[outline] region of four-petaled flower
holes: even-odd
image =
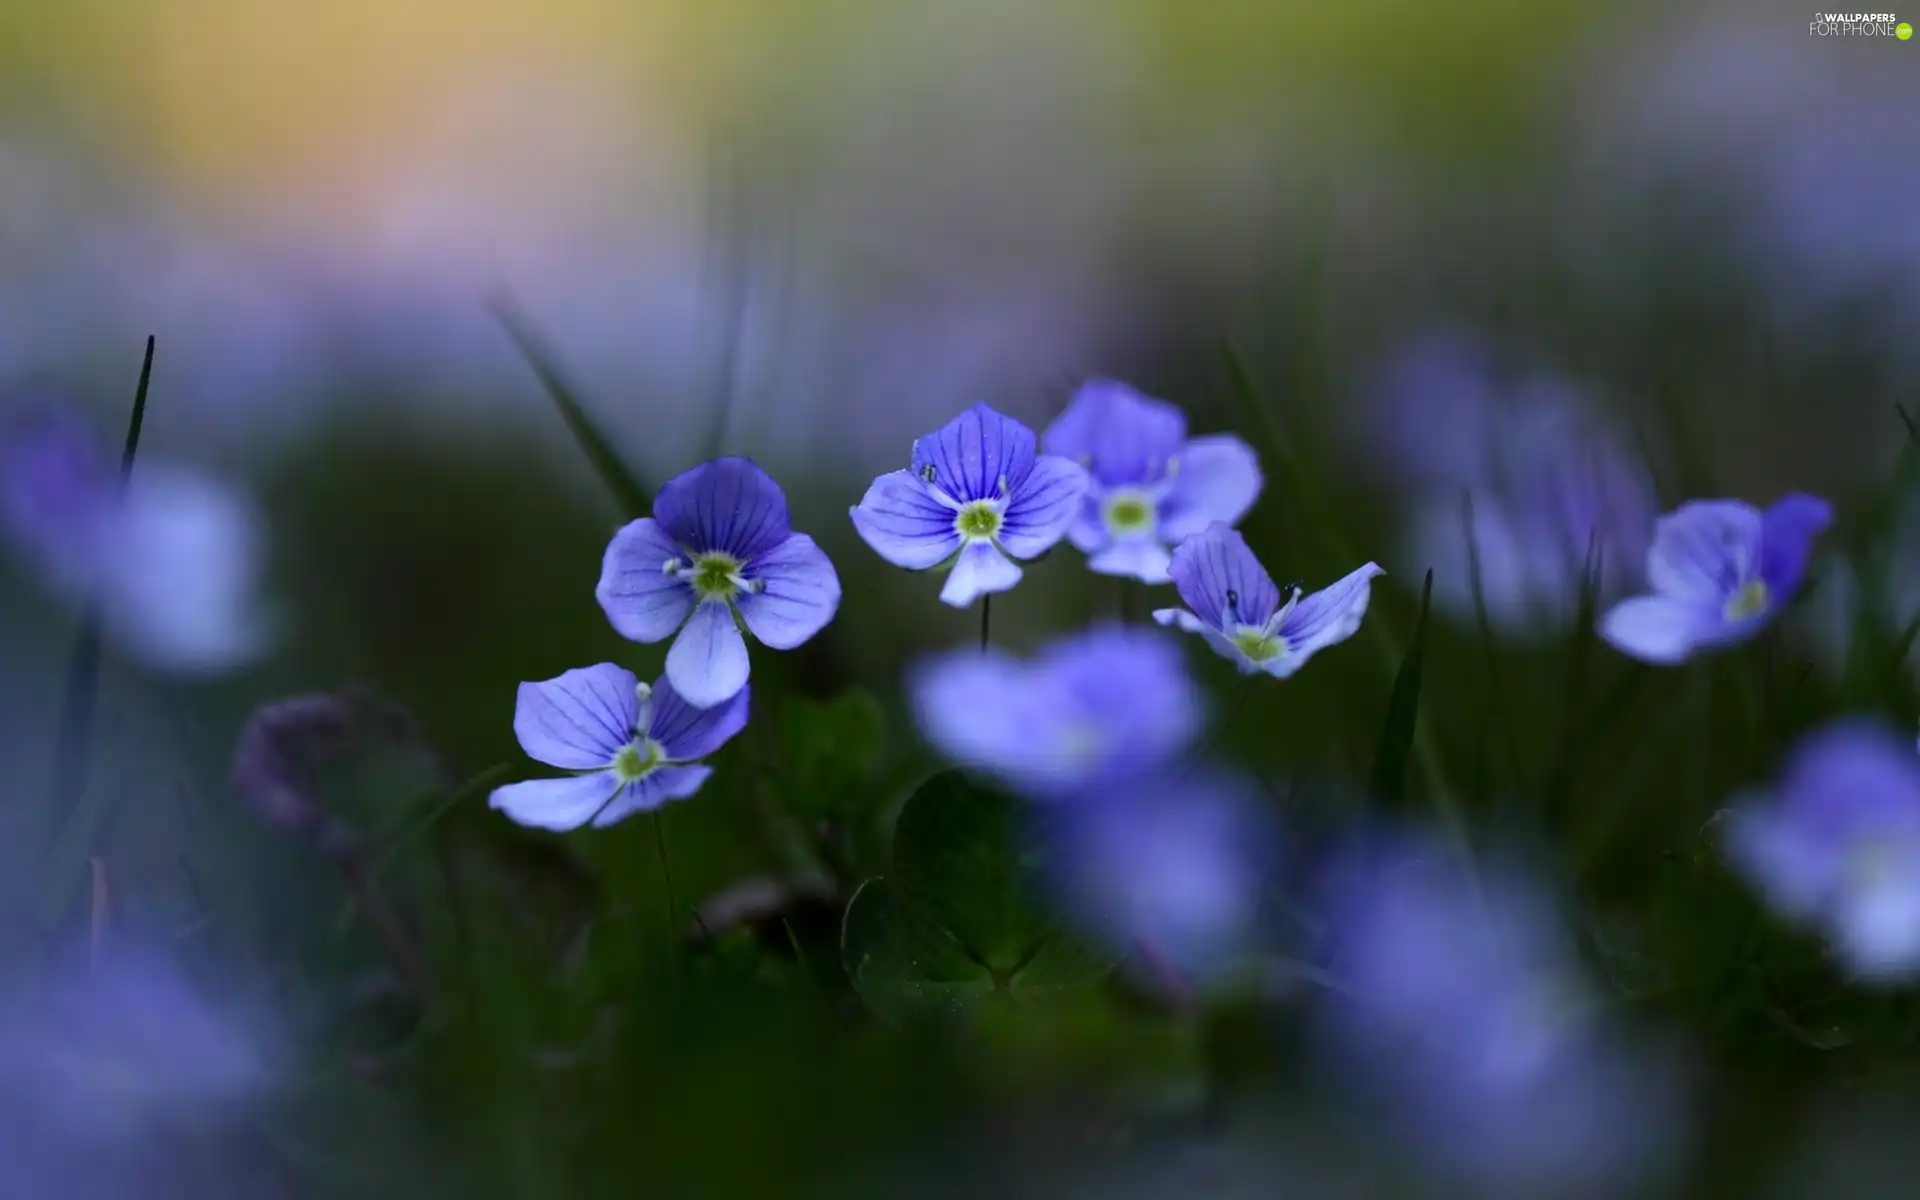
[[[1113,380],[1096,380],[1084,384],[1044,436],[1044,450],[1082,463],[1093,481],[1067,537],[1089,557],[1089,568],[1097,573],[1131,577],[1153,585],[1169,581],[1170,549],[1217,521],[1232,525],[1242,519],[1260,494],[1263,482],[1254,451],[1241,439],[1228,433],[1188,439],[1186,417],[1178,408]]]
[[[1833,512],[1826,500],[1792,492],[1764,511],[1739,501],[1692,501],[1658,520],[1647,560],[1647,579],[1653,593],[1625,600],[1607,612],[1600,625],[1600,634],[1621,652],[1649,663],[1669,665],[1683,661],[1698,650],[1740,642],[1758,633],[1792,597],[1803,580],[1814,540],[1832,523]]]
[[[877,477],[851,515],[855,527],[870,546],[890,563],[916,571],[951,563],[951,573],[939,597],[950,606],[965,607],[980,595],[1010,590],[1023,575],[1015,560],[1033,560],[1057,543],[1075,519],[1090,483],[1085,469],[1070,460],[1052,455],[1035,456],[1036,437],[1028,427],[978,402],[940,430],[913,443],[910,469]]]
[[[748,719],[749,689],[743,688],[722,704],[703,709],[689,705],[666,678],[649,687],[615,664],[569,670],[555,679],[520,685],[514,720],[514,732],[524,750],[537,761],[577,773],[569,777],[528,781],[494,790],[489,804],[520,824],[561,832],[590,823],[598,828],[695,794],[713,772],[700,762],[743,729]]]
[[[997,775],[1028,792],[1052,796],[1153,770],[1171,761],[1192,742],[1202,720],[1201,696],[1188,675],[1177,647],[1155,631],[1101,627],[1057,641],[1030,662],[1020,662],[999,650],[954,652],[919,667],[910,685],[920,729],[935,748],[958,764]]]
[[[1793,751],[1781,781],[1771,796],[1752,796],[1727,815],[1726,845],[1730,860],[1788,920],[1830,931],[1842,960],[1857,977],[1873,981],[1902,981],[1920,972],[1920,764],[1903,738],[1875,724],[1853,718],[1812,734]]]
[[[748,458],[724,457],[697,466],[668,482],[656,497],[653,517],[633,521],[616,534],[606,551],[596,596],[617,633],[635,641],[652,644],[679,633],[666,660],[666,675],[681,698],[701,709],[718,705],[741,691],[749,679],[749,655],[735,615],[760,642],[775,649],[792,649],[808,641],[835,616],[842,590],[831,562],[808,535],[792,532],[786,499],[779,485]]]
[[[1199,634],[1216,653],[1234,663],[1242,674],[1266,673],[1280,679],[1292,675],[1318,651],[1347,639],[1358,629],[1370,602],[1371,580],[1385,572],[1370,562],[1320,591],[1305,595],[1297,585],[1285,599],[1238,532],[1217,521],[1201,534],[1182,543],[1173,554],[1170,574],[1187,609],[1169,608],[1153,612],[1156,622]]]

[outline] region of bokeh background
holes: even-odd
[[[1810,36],[1802,6],[1481,2],[601,2],[0,0],[0,379],[12,397],[64,396],[119,437],[148,333],[158,344],[142,450],[242,482],[264,507],[280,639],[270,657],[220,680],[179,682],[108,656],[95,746],[100,815],[59,845],[4,837],[9,952],[31,959],[78,906],[86,858],[106,860],[120,924],[189,938],[331,1065],[209,1160],[167,1160],[225,1195],[463,1195],[1008,1194],[1041,1163],[1126,1141],[1130,1187],[1187,1150],[1148,1120],[1097,1118],[1116,1056],[1167,1094],[1209,1053],[1129,1012],[1062,1034],[1007,1033],[988,1058],[948,1041],[817,1036],[819,1013],[756,981],[766,964],[711,947],[700,968],[670,952],[655,845],[643,824],[560,840],[509,829],[472,793],[397,856],[394,900],[462,999],[452,1025],[423,1035],[329,865],[245,813],[227,783],[236,731],[262,701],[358,684],[406,707],[447,782],[523,768],[510,728],[515,685],[594,661],[657,670],[663,648],[622,643],[592,599],[602,551],[621,514],[487,303],[510,300],[635,473],[653,486],[718,449],[758,458],[839,567],[848,596],[834,625],[802,653],[755,660],[768,743],[784,708],[867,688],[889,720],[876,797],[926,765],[899,701],[902,669],[978,628],[861,545],[845,515],[874,474],[904,466],[911,441],[977,399],[1041,427],[1086,377],[1116,375],[1270,449],[1221,356],[1228,341],[1286,425],[1307,490],[1267,453],[1268,491],[1244,527],[1277,575],[1323,583],[1369,557],[1387,569],[1366,634],[1287,686],[1242,699],[1222,750],[1277,778],[1363,778],[1432,550],[1409,533],[1416,480],[1401,448],[1446,444],[1445,397],[1381,405],[1383,371],[1439,331],[1463,331],[1589,397],[1648,461],[1665,502],[1709,492],[1763,503],[1792,487],[1860,504],[1891,472],[1920,369],[1920,44]],[[1854,1087],[1853,1070],[1742,1043],[1707,1053],[1740,1069],[1734,1115],[1712,1125],[1700,1176],[1821,1188],[1829,1160],[1875,1177],[1907,1092]],[[1716,759],[1712,786],[1676,782],[1677,710],[1643,697],[1620,743],[1672,752],[1595,753],[1565,795],[1564,876],[1633,907],[1655,859],[1765,763]],[[1482,719],[1499,696],[1515,743],[1549,745],[1562,650],[1456,610],[1437,614],[1428,681],[1432,737],[1467,804],[1502,829],[1511,779]],[[15,831],[42,822],[75,616],[16,563],[0,574],[0,748]],[[670,817],[681,901],[754,877],[814,870],[773,817],[777,749],[739,750],[739,769]],[[1063,551],[994,611],[995,640],[1020,650],[1117,608],[1117,592]],[[1366,1189],[1364,1133],[1326,1127],[1308,1092],[1283,1091],[1270,1116],[1274,1178]],[[1836,576],[1784,644],[1823,699],[1846,689],[1848,585]],[[1920,597],[1898,535],[1878,585],[1897,629]],[[355,819],[389,834],[415,820],[416,782],[365,808]],[[1223,663],[1195,665],[1226,696]]]

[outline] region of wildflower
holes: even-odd
[[[611,663],[566,671],[555,679],[520,685],[514,720],[515,734],[525,752],[542,763],[576,772],[573,776],[507,785],[493,791],[489,804],[520,824],[558,831],[572,830],[589,823],[598,829],[695,794],[713,773],[701,762],[745,727],[750,691],[744,687],[723,703],[703,710],[688,704],[666,677],[651,686],[638,682],[633,674]]]
[[[1187,609],[1169,608],[1152,613],[1157,623],[1200,635],[1216,653],[1233,662],[1243,675],[1263,672],[1278,678],[1288,678],[1320,650],[1349,638],[1358,628],[1369,605],[1371,580],[1385,572],[1370,562],[1317,593],[1305,594],[1296,585],[1285,599],[1238,532],[1217,521],[1201,535],[1182,543],[1172,556],[1171,576]]]
[[[1840,958],[1855,975],[1874,982],[1905,980],[1920,970],[1920,764],[1903,738],[1866,720],[1848,719],[1810,735],[1792,751],[1781,780],[1771,794],[1751,794],[1729,814],[1725,845],[1732,865],[1758,888],[1784,919],[1825,930],[1834,938]]]
[[[1342,1077],[1354,1079],[1436,1166],[1482,1185],[1561,1190],[1583,1186],[1611,1195],[1665,1162],[1679,1113],[1661,1062],[1605,1023],[1574,951],[1529,880],[1495,870],[1470,881],[1447,849],[1423,839],[1353,851],[1331,869],[1326,895],[1335,986],[1322,1001],[1324,1042]]]
[[[633,521],[616,534],[606,552],[596,596],[617,633],[641,643],[655,643],[678,634],[666,660],[666,676],[680,698],[701,709],[721,704],[746,687],[751,666],[738,620],[764,645],[785,651],[805,643],[833,619],[842,593],[833,565],[809,536],[793,532],[783,490],[749,458],[725,457],[699,465],[668,482],[656,497],[653,517]]]
[[[160,1131],[244,1114],[268,1089],[273,1076],[262,1031],[219,1004],[190,981],[173,962],[156,954],[119,950],[106,955],[87,974],[60,972],[15,990],[6,997],[0,1027],[0,1109],[17,1120],[30,1120],[52,1139],[70,1147],[121,1148]]]
[[[1581,388],[1541,369],[1502,372],[1492,347],[1476,335],[1446,330],[1425,334],[1389,359],[1376,384],[1369,441],[1396,483],[1411,485],[1409,519],[1404,532],[1406,557],[1435,571],[1434,605],[1458,616],[1485,616],[1497,629],[1522,636],[1558,631],[1574,619],[1590,574],[1602,604],[1614,598],[1629,567],[1644,557],[1648,532],[1658,511],[1652,480]]]
[[[129,656],[156,670],[183,675],[212,675],[245,667],[269,649],[274,630],[258,594],[265,552],[262,522],[251,502],[238,490],[183,468],[144,458],[123,489],[118,463],[82,419],[65,410],[45,408],[19,419],[0,439],[0,530],[51,590],[74,604],[97,604],[104,632]]]
[[[1254,451],[1239,437],[1224,434],[1188,439],[1185,415],[1173,405],[1148,397],[1119,382],[1098,379],[1081,386],[1065,411],[1044,434],[1045,450],[1086,465],[1092,480],[1080,513],[1066,536],[1089,557],[1089,568],[1097,573],[1133,577],[1150,584],[1167,583],[1171,548],[1217,521],[1235,525],[1258,499],[1263,483]]]
[[[1202,973],[1223,965],[1252,945],[1265,884],[1278,852],[1276,833],[1262,808],[1261,797],[1239,778],[1204,770],[1142,775],[1075,797],[1072,803],[1048,806],[1040,815],[1050,854],[1052,883],[1068,915],[1091,935],[1122,951],[1139,942],[1161,961],[1186,973]]]
[[[1018,562],[1038,557],[1058,542],[1075,519],[1091,481],[1083,468],[1066,458],[1035,454],[1036,437],[1027,426],[978,403],[938,431],[914,441],[910,469],[877,477],[850,516],[864,540],[888,562],[913,571],[950,564],[950,574],[939,598],[953,607],[965,607],[980,595],[1010,590],[1023,575]]]
[[[1647,560],[1647,577],[1653,593],[1628,599],[1611,609],[1601,621],[1600,634],[1621,652],[1650,663],[1669,665],[1683,661],[1698,650],[1747,640],[1765,626],[1793,596],[1803,580],[1815,538],[1832,523],[1832,508],[1825,500],[1793,492],[1763,512],[1750,505],[1730,500],[1690,502],[1658,520]]]
[[[1104,780],[1149,771],[1170,761],[1189,745],[1201,724],[1202,700],[1175,646],[1153,632],[1106,626],[1056,641],[1030,662],[1020,662],[1001,650],[955,652],[920,666],[909,685],[921,731],[935,748],[958,764],[998,776],[1029,792],[1054,796]]]

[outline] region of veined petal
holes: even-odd
[[[743,592],[734,600],[745,623],[758,640],[773,649],[788,650],[805,643],[833,619],[842,596],[841,586],[832,563],[809,535],[792,534],[784,541],[746,564],[744,576],[762,590]]]
[[[1760,562],[1762,518],[1758,510],[1738,501],[1692,501],[1656,521],[1654,540],[1647,561],[1648,582],[1655,592],[1678,599],[1701,601],[1719,605],[1747,578]]]
[[[780,486],[751,459],[729,456],[702,463],[665,483],[654,503],[654,514],[664,531],[681,545],[694,552],[723,551],[742,561],[758,556],[782,542],[791,532],[788,504]]]
[[[744,728],[748,720],[751,687],[743,687],[731,698],[709,708],[697,708],[680,697],[669,680],[662,678],[653,689],[653,714],[649,734],[670,761],[685,763],[703,759],[714,752]]]
[[[968,607],[979,595],[1007,591],[1017,584],[1023,573],[1021,568],[989,542],[974,542],[965,547],[958,556],[940,596],[943,602],[954,607]]]
[[[1044,433],[1045,451],[1086,465],[1093,477],[1104,486],[1148,484],[1164,477],[1169,461],[1180,453],[1186,438],[1186,417],[1175,405],[1147,396],[1118,380],[1096,379],[1081,385],[1065,410]]]
[[[1301,598],[1281,623],[1279,632],[1284,641],[1283,653],[1262,667],[1269,673],[1281,679],[1290,676],[1318,651],[1347,639],[1359,628],[1370,603],[1371,580],[1385,573],[1377,564],[1367,563],[1328,587]]]
[[[524,683],[519,686],[513,727],[519,743],[529,756],[550,766],[573,770],[604,768],[632,738],[640,706],[635,675],[613,664],[603,664],[569,670],[550,680]]]
[[[699,765],[661,766],[630,786],[592,822],[594,828],[605,828],[638,813],[655,811],[667,802],[689,798],[698,792],[713,772],[713,768]]]
[[[732,609],[725,603],[711,602],[700,605],[677,637],[666,659],[666,676],[679,696],[696,707],[710,708],[731,698],[747,685],[750,667],[745,641],[735,623]]]
[[[1168,583],[1171,554],[1157,539],[1147,537],[1118,541],[1089,557],[1088,568],[1096,573],[1137,579],[1148,584]]]
[[[1160,533],[1173,545],[1200,534],[1214,521],[1236,526],[1254,504],[1263,489],[1263,479],[1255,452],[1245,441],[1231,434],[1202,436],[1189,441],[1182,452],[1173,485],[1159,508]]]
[[[1173,552],[1170,574],[1182,600],[1202,621],[1218,630],[1227,624],[1230,607],[1238,624],[1264,625],[1277,610],[1280,600],[1278,589],[1246,544],[1242,535],[1218,521],[1201,534],[1185,541]]]
[[[1792,493],[1780,499],[1765,512],[1762,522],[1759,574],[1771,593],[1774,603],[1785,603],[1798,588],[1803,580],[1814,542],[1833,522],[1833,507],[1823,499],[1800,493]]]
[[[622,786],[611,772],[597,772],[587,775],[527,781],[498,788],[491,795],[489,805],[520,825],[562,832],[578,828],[594,818],[622,790]]]
[[[694,603],[693,591],[685,581],[663,570],[669,561],[684,560],[684,551],[654,519],[644,518],[629,523],[615,534],[604,555],[602,573],[594,595],[617,633],[631,640],[648,644],[664,640],[681,627]]]
[[[1599,633],[1620,652],[1654,665],[1673,665],[1686,659],[1695,649],[1712,641],[1726,624],[1721,619],[1716,600],[1694,601],[1664,595],[1633,597],[1615,606],[1601,620]]]
[[[1036,439],[1031,429],[1018,421],[1003,415],[982,403],[976,403],[941,429],[914,442],[911,460],[912,472],[922,478],[929,467],[933,472],[931,483],[961,502],[998,497],[1002,478],[1010,489],[1018,489],[1034,466]]]
[[[1002,547],[1015,558],[1031,560],[1056,544],[1082,513],[1084,497],[1091,483],[1086,471],[1077,464],[1055,455],[1039,456],[1022,483],[1013,488],[998,539]]]
[[[947,560],[959,549],[961,539],[955,527],[955,512],[932,498],[924,481],[909,471],[897,471],[876,478],[859,504],[850,510],[852,521],[864,541],[889,563],[911,570],[925,570]]]

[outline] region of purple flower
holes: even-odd
[[[35,410],[12,425],[0,441],[0,530],[51,590],[75,604],[97,603],[105,630],[123,652],[152,668],[180,675],[213,675],[247,666],[269,648],[275,629],[259,597],[265,542],[261,518],[244,494],[197,473],[143,457],[123,491],[118,462],[85,422],[64,409]]]
[[[1650,478],[1581,389],[1535,368],[1506,373],[1483,338],[1444,329],[1419,338],[1388,360],[1374,389],[1372,445],[1381,452],[1395,482],[1412,484],[1411,517],[1405,533],[1407,559],[1435,571],[1434,603],[1445,612],[1472,617],[1481,604],[1494,626],[1513,634],[1541,634],[1564,628],[1577,612],[1591,547],[1597,551],[1601,600],[1612,600],[1628,568],[1643,557],[1657,505]],[[1471,529],[1462,505],[1471,496]],[[1472,566],[1478,565],[1480,585],[1476,596]]]
[[[978,402],[940,430],[913,443],[911,469],[877,477],[851,516],[863,539],[890,563],[915,571],[951,564],[951,574],[939,597],[950,606],[965,607],[980,595],[1010,590],[1023,575],[1016,561],[1034,559],[1057,543],[1075,519],[1090,482],[1085,470],[1066,458],[1035,454],[1036,435],[1026,426]]]
[[[1833,937],[1840,958],[1856,976],[1879,983],[1906,980],[1920,970],[1920,763],[1908,741],[1875,723],[1851,718],[1810,735],[1795,748],[1773,794],[1749,796],[1728,815],[1725,845],[1732,865],[1752,882],[1782,916],[1795,923],[1824,929]]]
[[[1647,578],[1653,593],[1625,600],[1606,613],[1600,624],[1600,634],[1623,653],[1653,664],[1676,664],[1701,649],[1745,641],[1765,626],[1791,598],[1803,580],[1815,538],[1833,522],[1831,505],[1817,498],[1793,492],[1764,512],[1739,501],[1692,501],[1658,520],[1647,560]]]
[[[999,776],[1028,791],[1053,796],[1098,782],[1150,771],[1170,761],[1190,744],[1202,721],[1202,697],[1189,677],[1177,647],[1153,632],[1108,626],[1056,641],[1030,662],[1019,662],[998,649],[954,652],[918,667],[909,685],[920,728],[931,745],[958,764]]]
[[[1173,405],[1146,396],[1121,382],[1098,380],[1085,383],[1043,437],[1046,451],[1080,462],[1091,473],[1092,483],[1067,537],[1089,557],[1089,568],[1097,573],[1131,577],[1153,585],[1169,581],[1170,549],[1217,521],[1232,525],[1244,517],[1261,492],[1263,481],[1254,452],[1241,438],[1225,434],[1188,439],[1185,415]]]
[[[1354,851],[1331,870],[1326,896],[1335,988],[1324,1001],[1325,1044],[1341,1077],[1355,1080],[1442,1169],[1480,1183],[1549,1189],[1585,1184],[1609,1195],[1663,1161],[1681,1113],[1661,1065],[1604,1023],[1573,949],[1532,885],[1508,873],[1469,879],[1449,848],[1422,838]]]
[[[651,644],[678,634],[666,660],[666,677],[683,700],[700,708],[720,705],[747,685],[750,665],[738,619],[762,644],[785,651],[805,643],[833,619],[842,593],[833,565],[809,536],[791,531],[787,502],[781,487],[748,458],[725,457],[699,465],[666,483],[654,502],[654,516],[633,521],[617,533],[607,549],[595,595],[616,631],[628,639]]]
[[[9,994],[0,1010],[0,1126],[27,1119],[76,1152],[121,1147],[163,1129],[242,1115],[270,1089],[273,1073],[263,1028],[254,1026],[187,979],[174,963],[154,954],[120,951],[109,954],[85,974],[61,972]]]
[[[1199,634],[1216,653],[1233,662],[1243,675],[1264,672],[1277,678],[1288,678],[1320,650],[1349,638],[1358,628],[1369,605],[1371,580],[1385,572],[1371,562],[1318,592],[1304,595],[1298,586],[1284,599],[1239,533],[1217,521],[1202,534],[1183,542],[1172,556],[1171,576],[1187,609],[1157,609],[1152,616],[1160,624]]]
[[[1243,779],[1204,771],[1142,776],[1048,807],[1041,815],[1051,854],[1051,877],[1064,910],[1087,933],[1120,951],[1140,942],[1169,965],[1193,974],[1223,965],[1252,946],[1265,882],[1273,870],[1278,849],[1277,833],[1256,792]]]
[[[665,803],[693,796],[712,774],[712,768],[698,764],[743,729],[748,719],[749,689],[744,687],[723,703],[703,710],[687,703],[666,677],[650,687],[611,663],[567,671],[553,680],[520,685],[514,720],[515,734],[525,752],[542,763],[576,772],[570,777],[529,781],[495,789],[489,803],[520,824],[558,831],[572,830],[589,823],[605,828],[635,813],[656,810]]]

